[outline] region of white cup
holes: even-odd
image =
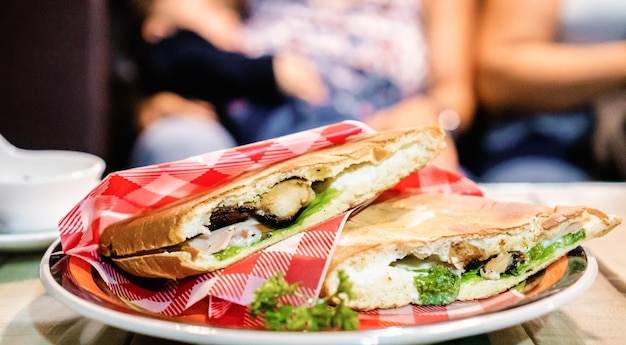
[[[27,150],[15,148],[0,135],[0,230],[5,233],[44,231],[57,229],[58,223],[71,209],[95,187],[100,180],[105,168],[105,162],[97,156],[83,152],[55,150]]]

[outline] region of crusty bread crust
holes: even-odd
[[[394,195],[388,192],[347,222],[333,256],[322,289],[322,295],[331,293],[337,289],[337,272],[342,270],[350,276],[356,298],[350,302],[353,308],[363,310],[400,307],[409,304],[419,304],[419,297],[413,282],[413,274],[403,269],[390,266],[391,263],[410,255],[423,259],[435,257],[459,269],[474,260],[485,260],[499,253],[516,250],[525,252],[538,242],[555,237],[559,233],[576,231],[584,226],[588,239],[604,235],[620,223],[620,219],[597,210],[585,207],[549,207],[522,203],[497,201],[474,196],[437,194],[433,193]],[[485,280],[477,284],[462,286],[458,299],[469,300],[491,296],[506,290],[547,266],[549,261],[533,271],[507,280]],[[554,260],[574,248],[563,248]]]
[[[196,195],[176,203],[130,218],[107,227],[100,236],[99,251],[103,256],[110,256],[119,267],[133,275],[177,279],[226,267],[259,250],[342,213],[353,207],[373,198],[379,193],[391,187],[410,174],[420,169],[436,157],[444,146],[442,130],[436,126],[422,128],[398,129],[364,135],[359,139],[310,153],[258,170],[244,174],[231,182],[201,195]],[[131,255],[179,244],[197,235],[207,233],[212,211],[219,206],[240,206],[266,192],[279,182],[296,177],[310,182],[336,180],[349,173],[367,174],[368,182],[345,187],[343,192],[321,211],[305,219],[303,223],[268,239],[257,245],[245,248],[236,255],[219,261],[212,255],[192,255],[182,251],[155,253],[137,256]]]

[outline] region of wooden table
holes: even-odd
[[[451,344],[614,344],[624,343],[626,336],[626,225],[621,225],[607,236],[587,242],[585,246],[593,252],[598,260],[600,272],[590,289],[558,310],[524,323],[497,331],[447,342]],[[48,295],[39,280],[38,271],[42,251],[27,253],[0,253],[0,344],[134,344],[171,344],[171,341],[133,333],[105,325],[81,316]],[[501,200],[516,200],[551,205],[584,205],[596,207],[608,213],[614,213],[626,219],[626,183],[587,183],[560,185],[507,184],[483,185],[487,196]]]

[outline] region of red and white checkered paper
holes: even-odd
[[[265,166],[328,146],[345,142],[372,130],[359,122],[343,122],[262,142],[207,154],[176,162],[122,171],[110,174],[59,223],[63,251],[67,254],[85,261],[95,268],[112,293],[124,301],[147,311],[168,316],[180,315],[200,301],[208,302],[208,317],[215,322],[236,326],[253,325],[255,321],[239,315],[253,299],[253,291],[270,276],[282,271],[288,282],[301,282],[301,292],[306,296],[317,297],[328,262],[349,212],[307,230],[261,251],[225,269],[176,281],[147,280],[127,276],[102,259],[96,252],[99,234],[107,225],[147,210],[157,208],[197,192],[205,191],[231,180],[245,171]],[[405,179],[394,188],[407,190],[482,195],[481,190],[472,181],[431,164]],[[291,303],[300,304],[304,300],[292,300]]]

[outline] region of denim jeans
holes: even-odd
[[[192,156],[236,146],[237,144],[228,131],[217,121],[203,119],[186,116],[173,116],[160,119],[151,125],[142,132],[136,141],[132,151],[130,164],[134,167],[157,164],[184,159]]]
[[[588,136],[593,126],[593,116],[586,112],[582,111],[563,114],[549,114],[500,122],[489,126],[482,138],[481,147],[482,172],[478,176],[479,182],[565,182],[588,181],[590,178],[579,162],[581,157],[589,154],[581,152],[581,145]]]

